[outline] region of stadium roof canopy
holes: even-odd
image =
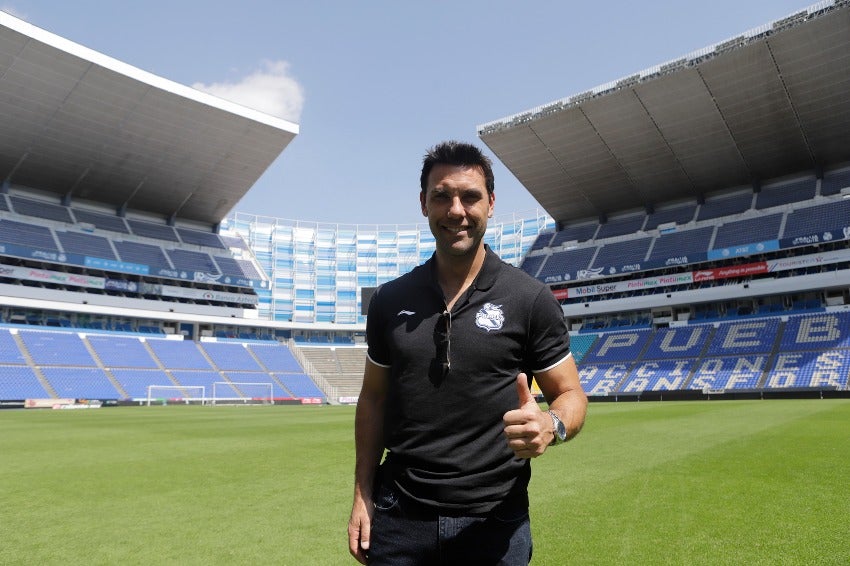
[[[697,199],[710,192],[740,186],[758,186],[762,181],[804,171],[818,171],[850,161],[850,0],[829,0],[685,57],[577,95],[478,127],[478,135],[558,223],[605,216],[676,200]]]
[[[83,199],[115,206],[116,210],[140,210],[170,219],[178,217],[211,224],[219,223],[299,132],[296,124],[208,95],[141,70],[64,39],[0,11],[0,140],[0,177],[6,186],[19,185],[55,193],[66,201]]]

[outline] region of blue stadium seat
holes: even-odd
[[[128,337],[108,335],[88,335],[87,340],[105,367],[113,368],[157,369],[158,365],[138,337]]]
[[[230,370],[241,371],[250,370],[262,371],[262,369],[245,346],[240,343],[204,342],[199,344],[219,370]]]
[[[12,366],[0,365],[0,399],[7,400],[42,399],[51,397],[35,374],[32,368],[20,365]]]
[[[115,387],[103,370],[96,368],[64,367],[44,367],[40,369],[60,398],[103,399],[120,399],[125,397]]]
[[[189,370],[212,370],[210,364],[201,352],[195,342],[190,340],[168,340],[160,339],[154,340],[152,339],[147,341],[148,347],[153,351],[155,356],[163,366],[170,369]],[[193,383],[188,383],[185,385],[196,385]]]
[[[19,335],[27,349],[36,366],[72,366],[93,367],[97,365],[86,348],[80,336],[72,332],[58,332],[27,330],[20,330]]]
[[[7,329],[0,329],[0,364],[25,364],[26,360],[19,348],[12,334]]]
[[[250,344],[248,347],[267,370],[274,372],[289,373],[303,373],[304,370],[295,358],[287,346],[282,344],[268,345]]]
[[[718,249],[778,239],[783,213],[775,213],[767,215],[731,222],[718,226],[713,249]]]

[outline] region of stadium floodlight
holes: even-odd
[[[170,404],[206,404],[205,386],[151,385],[147,386],[147,406],[151,406],[152,403],[165,405]]]
[[[212,397],[210,400],[210,405],[248,405],[261,404],[263,405],[274,404],[273,385],[271,382],[214,382]]]

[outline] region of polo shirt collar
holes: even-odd
[[[481,269],[472,284],[471,288],[482,290],[486,290],[491,288],[495,282],[502,263],[497,254],[485,242],[485,257]],[[423,266],[425,269],[423,273],[424,277],[420,280],[422,284],[439,288],[437,281],[435,252]]]

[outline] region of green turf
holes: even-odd
[[[66,411],[0,411],[0,564],[355,564],[347,554],[346,527],[352,490],[354,410],[350,407],[192,407],[179,406]],[[581,437],[535,461],[531,492],[536,564],[850,564],[850,400],[773,400],[593,404]]]

